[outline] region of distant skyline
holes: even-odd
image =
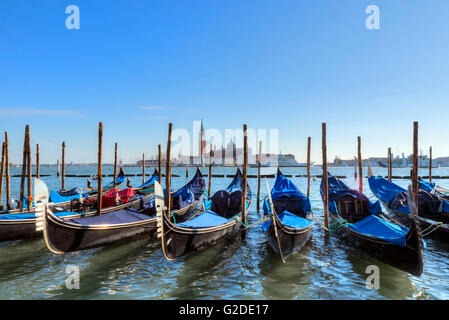
[[[66,141],[66,162],[96,162],[98,121],[104,124],[104,162],[113,163],[114,142],[118,142],[119,158],[128,163],[139,161],[143,152],[149,157],[156,155],[158,143],[166,148],[168,122],[173,122],[175,128],[184,128],[192,134],[192,122],[203,119],[205,129],[215,128],[224,135],[225,129],[241,128],[244,122],[252,129],[278,129],[280,152],[294,154],[298,162],[306,162],[307,137],[312,136],[312,162],[321,163],[321,122],[327,122],[328,161],[335,158],[352,159],[357,152],[357,136],[362,136],[362,154],[364,158],[386,156],[388,146],[394,154],[412,153],[412,123],[419,120],[419,148],[426,155],[432,145],[434,158],[449,156],[447,116],[449,112],[449,19],[449,0],[426,2],[415,0],[308,1],[286,0],[279,2],[265,0],[191,1],[61,1],[43,0],[38,2],[21,1],[0,1],[0,35],[3,45],[0,51],[0,129],[2,142],[4,130],[9,132],[11,163],[20,163],[25,125],[31,126],[33,161],[36,142],[40,144],[41,163],[55,163],[61,156],[61,142]],[[369,30],[365,27],[366,9],[370,4],[380,7],[380,30]],[[73,4],[80,8],[80,30],[66,29],[66,7]]]

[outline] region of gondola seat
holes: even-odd
[[[348,227],[353,230],[362,234],[375,237],[403,247],[405,246],[407,241],[406,236],[408,231],[407,227],[390,222],[380,218],[375,215],[370,215],[362,220],[358,222],[353,224],[349,224]]]
[[[211,198],[211,211],[216,213],[225,218],[229,218],[233,216],[241,211],[241,204],[242,192],[239,190],[234,191],[229,193],[228,191],[224,190],[220,190],[214,194]]]
[[[202,228],[219,226],[227,223],[231,221],[231,219],[228,219],[221,216],[211,211],[206,211],[195,217],[185,222],[179,223],[177,225],[178,227],[193,228]]]
[[[67,221],[74,223],[79,224],[83,226],[104,225],[115,225],[119,224],[137,222],[149,219],[152,217],[141,213],[137,210],[130,208],[121,210],[115,211],[98,216],[92,217],[71,219]]]
[[[288,211],[284,211],[280,214],[278,214],[278,217],[282,224],[291,228],[298,229],[306,228],[311,227],[309,226],[313,224],[313,220],[310,220],[296,215]],[[267,221],[262,225],[262,230],[267,232],[269,228],[271,223],[271,219]]]

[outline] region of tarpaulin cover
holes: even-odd
[[[285,211],[280,214],[278,214],[278,217],[282,224],[292,228],[299,229],[301,229],[309,227],[314,222],[312,221],[298,216],[294,214],[287,211]],[[267,231],[269,228],[271,223],[271,219],[263,223],[262,228],[263,231]]]
[[[419,188],[427,192],[431,193],[435,187],[435,185],[436,184],[427,182],[420,180],[418,181],[419,185]]]
[[[388,203],[390,201],[395,197],[397,193],[402,192],[406,192],[406,190],[391,182],[384,178],[375,176],[368,177],[368,182],[371,190],[375,196],[379,198],[383,201]]]
[[[344,183],[339,179],[328,173],[328,183],[329,205],[329,210],[334,213],[337,213],[337,207],[334,201],[349,199],[355,199],[364,200],[366,204],[366,208],[369,213],[373,214],[382,212],[382,208],[379,202],[380,201],[372,202],[362,193],[356,190],[351,189]],[[322,180],[320,188],[321,195],[323,195],[323,182]]]
[[[177,226],[188,228],[202,228],[219,226],[227,223],[233,220],[227,219],[211,211],[205,211],[196,217],[191,219],[185,222],[179,223],[178,222]]]
[[[142,189],[147,188],[153,185],[155,181],[158,181],[159,177],[157,169],[155,169],[153,174],[152,177],[145,182],[139,186],[134,188],[135,189]]]
[[[184,187],[183,187],[172,193],[171,194],[171,198],[172,200],[171,205],[171,209],[181,209],[187,206],[195,201],[195,198],[193,193],[191,189]],[[164,199],[166,196],[166,190],[164,190]]]
[[[199,168],[198,167],[195,176],[183,187],[191,190],[194,196],[194,200],[199,200],[201,196],[202,195],[206,185],[205,180]]]
[[[126,202],[130,200],[135,194],[135,192],[132,188],[128,188],[121,190],[114,188],[107,192],[102,198],[102,208],[113,206],[116,204],[116,200],[118,200],[122,202]]]
[[[409,229],[401,225],[398,225],[380,218],[375,215],[371,215],[366,218],[353,224],[349,224],[348,227],[353,230],[362,234],[375,237],[400,246],[405,246],[407,240],[406,235]]]
[[[271,196],[276,212],[289,211],[296,214],[305,216],[307,213],[312,211],[310,199],[305,196],[295,185],[291,180],[287,178],[279,171],[278,171],[274,186],[271,191]],[[266,214],[271,211],[264,202],[264,208]]]
[[[77,187],[65,192],[58,191],[60,192],[55,191],[51,191],[49,198],[49,202],[58,203],[69,201],[73,199],[80,199],[84,197],[83,190],[79,187]]]
[[[242,188],[242,175],[239,167],[233,179],[227,188],[224,190],[217,191],[211,198],[211,203],[210,210],[220,215],[225,218],[230,218],[237,214],[241,212]],[[247,199],[246,208],[249,204],[251,191],[250,190],[249,185],[247,185],[247,194],[246,201]]]
[[[79,224],[83,226],[104,225],[113,225],[143,221],[154,218],[143,213],[142,215],[139,211],[133,209],[127,208],[129,209],[125,209],[111,212],[103,215],[83,218],[71,219],[67,221]]]

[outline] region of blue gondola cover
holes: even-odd
[[[380,218],[375,215],[371,215],[366,218],[358,222],[353,224],[349,224],[348,227],[353,230],[362,234],[375,237],[400,246],[405,246],[407,240],[406,235],[409,229],[403,226],[395,224]]]

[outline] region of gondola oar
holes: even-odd
[[[266,185],[269,203],[272,215],[272,221],[278,245],[280,255],[283,262],[284,263],[286,262],[283,256],[279,237],[277,229],[277,223],[276,221],[277,215],[274,209],[274,206],[272,201],[270,189],[268,183],[267,178],[265,178]]]

